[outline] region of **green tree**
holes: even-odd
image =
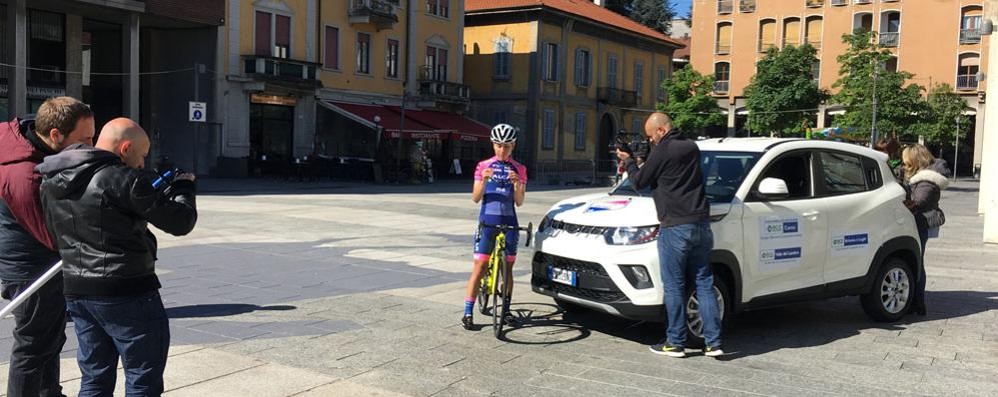
[[[675,13],[673,4],[668,0],[609,0],[604,2],[604,7],[660,32],[668,35],[671,31],[671,21]]]
[[[667,35],[671,33],[671,22],[675,14],[674,8],[670,1],[666,0],[634,0],[631,4],[631,12],[629,16],[631,19],[662,33]]]
[[[747,124],[748,129],[757,133],[777,132],[784,136],[803,136],[805,131],[804,127],[815,114],[818,106],[828,98],[828,93],[818,87],[813,74],[813,67],[818,61],[816,48],[806,44],[802,46],[788,46],[782,49],[770,48],[764,57],[757,62],[757,71],[746,88],[745,92],[747,109],[749,113]]]
[[[836,123],[844,127],[851,127],[855,134],[869,136],[872,122],[874,106],[874,91],[876,94],[876,128],[880,137],[895,133],[907,140],[914,137],[913,127],[921,123],[927,109],[926,104],[921,95],[924,88],[916,84],[905,84],[915,75],[904,71],[890,71],[883,68],[892,56],[890,51],[879,46],[876,41],[876,34],[869,31],[859,31],[855,33],[843,35],[843,42],[849,45],[849,49],[837,58],[840,65],[839,78],[832,87],[839,90],[833,97],[833,101],[844,106],[846,113],[836,119]]]
[[[693,69],[689,64],[682,69],[676,71],[671,79],[667,79],[661,83],[667,94],[667,102],[657,104],[658,110],[665,112],[672,118],[674,127],[685,131],[698,133],[708,127],[726,124],[726,117],[720,113],[721,109],[711,94],[713,90],[714,76],[705,76]]]
[[[927,100],[927,111],[922,123],[918,125],[915,132],[924,136],[927,144],[944,149],[952,149],[955,144],[957,125],[960,125],[960,139],[964,139],[971,126],[971,117],[961,114],[967,107],[966,102],[958,95],[954,91],[952,87],[945,83],[934,85],[930,90]]]

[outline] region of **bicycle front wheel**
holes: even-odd
[[[490,292],[488,286],[488,280],[491,276],[490,277],[491,270],[487,267],[485,273],[480,280],[480,284],[478,292],[477,301],[479,310],[482,315],[489,315],[489,308],[490,304],[489,300],[490,296]]]
[[[496,273],[492,299],[493,297],[492,312],[494,334],[496,338],[500,338],[504,324],[503,319],[505,313],[503,309],[505,306],[504,301],[508,299],[505,292],[506,288],[505,285],[508,281],[505,272],[505,258],[500,258],[497,268],[493,269]]]

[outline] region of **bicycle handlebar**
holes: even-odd
[[[525,231],[527,234],[527,239],[525,243],[526,248],[530,246],[532,240],[533,232],[532,222],[528,222],[528,224],[526,227],[520,226],[516,227],[509,225],[493,225],[480,222],[479,224],[479,228],[486,227],[494,228],[500,231]]]

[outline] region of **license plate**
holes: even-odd
[[[568,285],[575,286],[577,283],[576,272],[572,271],[549,266],[548,269],[548,276],[552,281]]]

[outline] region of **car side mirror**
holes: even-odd
[[[789,191],[786,183],[784,180],[777,178],[765,178],[760,183],[757,192],[757,196],[762,199],[765,200],[781,199],[789,197]]]

